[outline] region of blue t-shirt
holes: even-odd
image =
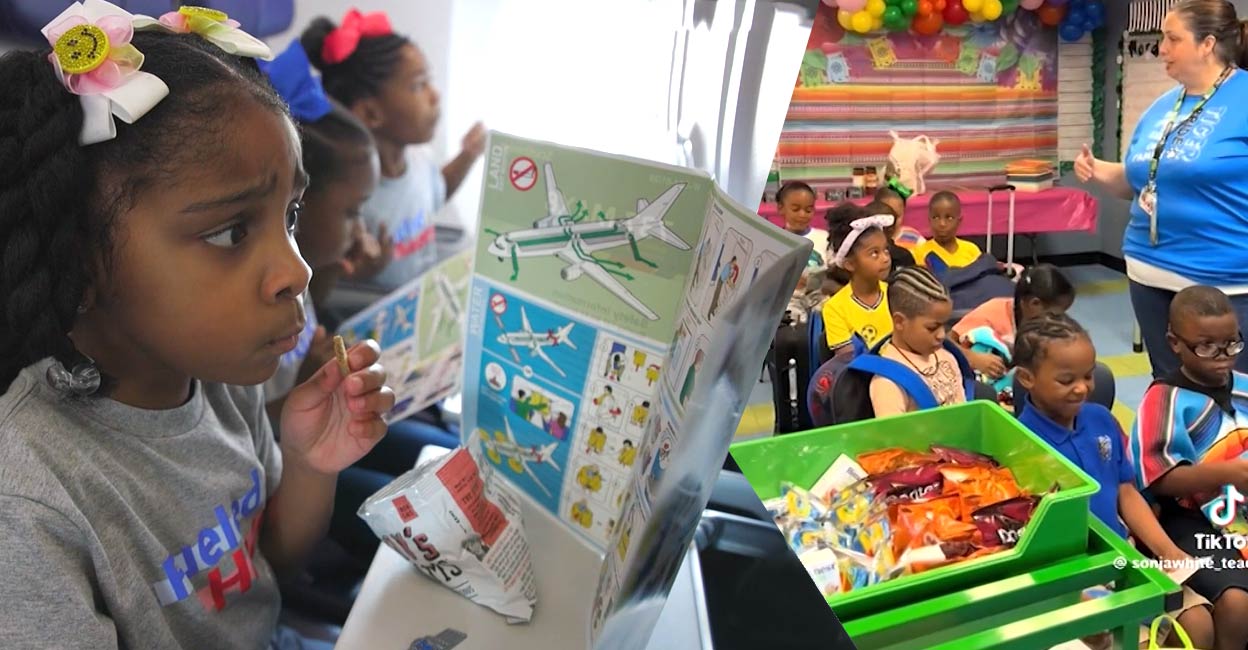
[[[1100,489],[1091,499],[1090,510],[1106,525],[1125,538],[1127,531],[1118,514],[1118,487],[1125,482],[1134,486],[1135,472],[1126,450],[1126,440],[1122,428],[1109,410],[1099,404],[1085,403],[1076,418],[1073,431],[1058,424],[1035,409],[1029,398],[1025,398],[1020,421],[1043,440],[1099,483]]]
[[[1157,178],[1158,245],[1150,245],[1148,215],[1139,207],[1138,196],[1147,183],[1149,165],[1159,138],[1182,91],[1179,86],[1159,97],[1142,116],[1133,135],[1125,163],[1127,179],[1135,194],[1123,243],[1124,255],[1205,285],[1228,286],[1248,284],[1248,200],[1248,188],[1242,183],[1248,172],[1248,70],[1234,72],[1208,102],[1201,113],[1184,135],[1178,128],[1202,98],[1189,93],[1178,113],[1174,130],[1160,159]]]

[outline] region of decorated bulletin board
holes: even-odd
[[[857,11],[849,11],[859,0],[839,0],[840,7],[829,7],[826,0],[817,14],[776,155],[775,165],[780,181],[803,180],[821,190],[852,186],[867,166],[884,175],[895,140],[925,136],[935,143],[940,162],[926,178],[926,192],[944,189],[981,189],[1004,182],[1006,164],[1021,159],[1045,159],[1056,165],[1064,158],[1059,134],[1063,128],[1091,129],[1090,70],[1070,78],[1073,83],[1059,84],[1060,52],[1071,45],[1084,45],[1073,61],[1091,67],[1089,31],[1099,29],[1105,20],[1103,4],[1081,0],[1005,2],[998,0],[871,0]],[[867,25],[869,15],[884,6],[882,19]],[[1081,102],[1083,114],[1072,118],[1070,109]]]

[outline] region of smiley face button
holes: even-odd
[[[63,71],[70,74],[83,74],[93,71],[107,60],[110,50],[110,43],[107,34],[100,28],[94,25],[88,24],[73,27],[58,38],[53,48],[54,53]]]

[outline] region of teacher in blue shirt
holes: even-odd
[[[1132,202],[1123,244],[1131,299],[1155,377],[1166,377],[1178,370],[1179,362],[1166,339],[1169,303],[1178,291],[1196,284],[1216,286],[1231,296],[1241,323],[1248,323],[1248,76],[1246,51],[1248,36],[1231,3],[1224,0],[1182,0],[1164,18],[1160,57],[1178,86],[1161,96],[1142,116],[1131,139],[1124,164],[1095,159],[1086,145],[1074,165],[1081,182],[1093,182]],[[1237,369],[1248,372],[1248,354],[1239,357]]]

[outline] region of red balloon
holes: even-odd
[[[919,0],[917,7],[917,16],[924,17],[932,15],[934,11],[934,6],[931,0]]]
[[[943,27],[944,21],[941,14],[934,11],[926,15],[918,15],[913,19],[912,27],[915,32],[921,35],[934,35],[940,32]]]
[[[943,12],[943,18],[945,23],[956,26],[963,24],[970,18],[969,14],[962,4],[962,0],[947,0],[946,7]]]
[[[1067,6],[1056,6],[1046,3],[1037,10],[1037,14],[1043,24],[1051,27],[1055,27],[1061,24],[1066,14]]]

